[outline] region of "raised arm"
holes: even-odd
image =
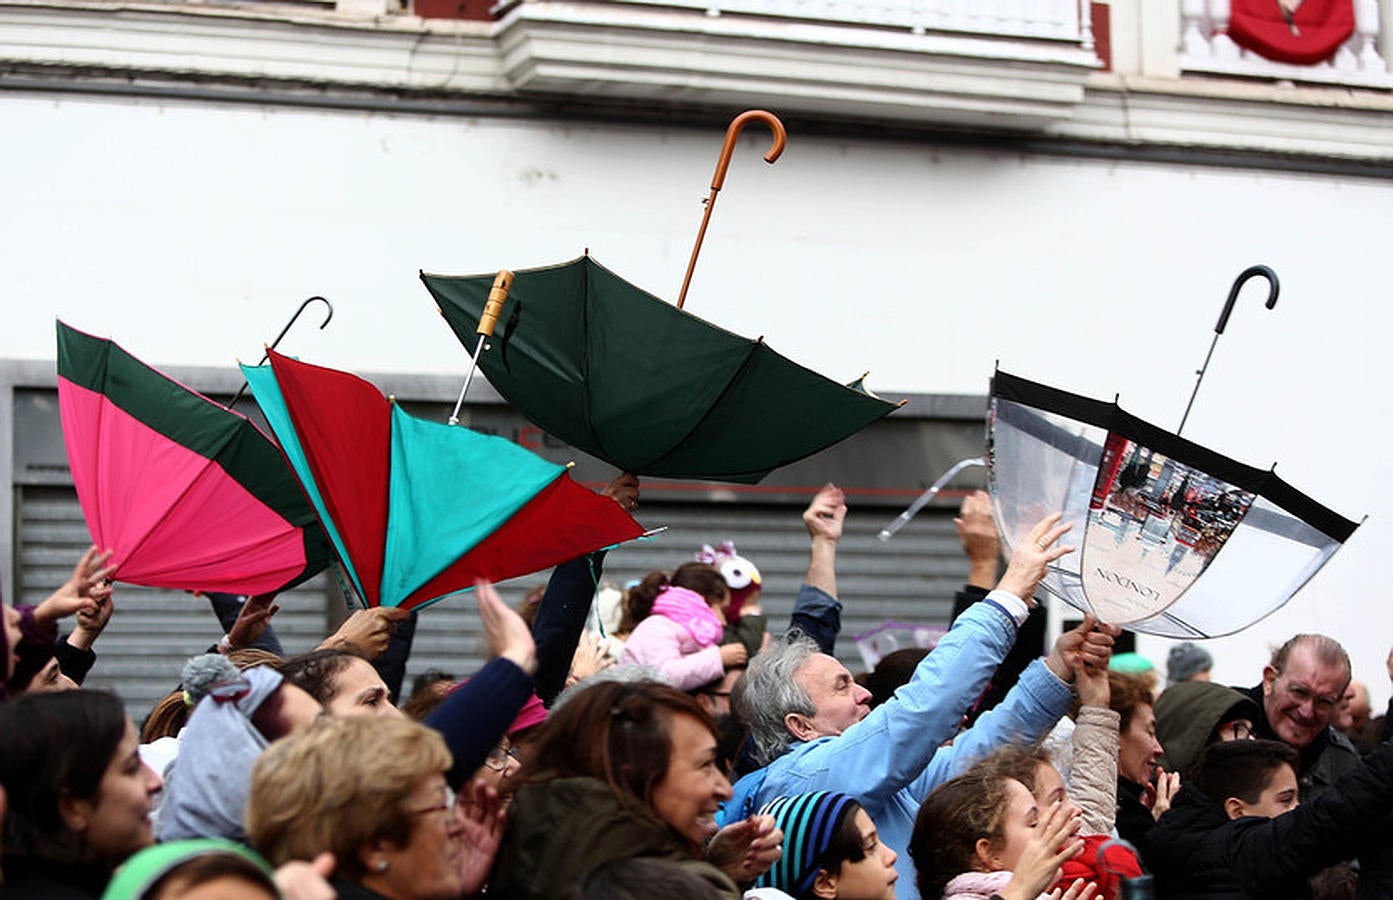
[[[543,703],[549,706],[563,689],[603,570],[605,551],[598,551],[558,565],[554,570],[539,605],[532,629],[538,656],[535,691]],[[639,497],[639,481],[634,475],[624,473],[608,484],[601,493],[611,498],[630,514],[637,508]]]
[[[923,775],[944,742],[954,738],[962,717],[1014,641],[1017,621],[1026,615],[1035,587],[1048,565],[1074,548],[1053,546],[1069,526],[1060,526],[1057,513],[1038,524],[1016,550],[998,589],[963,615],[918,666],[913,676],[892,698],[834,739],[812,744],[789,768],[795,784],[779,784],[780,793],[820,789],[827,778],[835,777],[836,789],[855,795],[873,809]],[[1062,685],[1055,689],[1067,699],[1070,689],[1052,675],[1044,672],[1043,678]]]
[[[997,579],[1000,557],[1000,539],[991,512],[990,496],[984,491],[978,490],[966,494],[960,506],[959,516],[953,520],[958,532],[962,548],[969,562],[967,584],[989,591]]]
[[[112,596],[109,592],[106,596],[95,598],[95,606],[77,611],[74,629],[67,637],[59,641],[55,648],[55,654],[61,672],[80,686],[95,663],[96,657],[93,645],[110,620],[114,607]]]
[[[837,596],[835,568],[836,547],[841,536],[847,509],[843,492],[830,483],[819,490],[803,513],[803,520],[810,537],[810,560],[804,584],[800,587],[791,617],[790,630],[796,629],[816,642],[822,652],[832,656],[841,625],[841,604]]]
[[[1117,759],[1120,723],[1120,715],[1109,707],[1110,696],[1106,659],[1099,664],[1087,662],[1080,653],[1072,662],[1075,683],[1080,705],[1072,740],[1073,766],[1070,776],[1069,797],[1081,809],[1084,834],[1110,834],[1115,826],[1117,798]]]
[[[489,753],[501,740],[532,692],[533,684],[531,675],[536,669],[536,650],[531,634],[520,616],[503,602],[491,584],[479,581],[475,590],[481,621],[494,658],[475,675],[455,689],[423,722],[441,733],[454,761],[446,777],[452,787],[459,788],[482,766]]]
[[[810,537],[810,561],[805,580],[807,584],[822,591],[835,600],[838,596],[835,569],[836,547],[842,535],[843,525],[847,512],[845,497],[841,489],[828,482],[813,498],[802,517]]]
[[[1030,664],[1000,705],[986,713],[931,760],[914,786],[913,791],[921,797],[939,783],[961,773],[1005,742],[1034,743],[1046,734],[1070,708],[1073,699],[1072,686],[1074,668],[1086,661],[1105,670],[1114,640],[1115,629],[1096,630],[1094,620],[1086,616],[1084,623],[1060,636],[1046,658]]]

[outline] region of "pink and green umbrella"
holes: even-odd
[[[287,587],[318,573],[333,561],[333,551],[313,509],[277,446],[251,421],[156,371],[108,340],[57,323],[59,403],[67,453],[76,490],[94,543],[113,552],[114,578],[125,583],[164,588],[256,594]]]
[[[534,572],[589,552],[642,536],[644,529],[612,501],[574,483],[563,466],[551,463],[504,439],[411,416],[362,378],[269,352],[270,365],[242,368],[254,395],[320,517],[356,589],[369,605],[415,608],[472,586],[477,578],[501,580]]]

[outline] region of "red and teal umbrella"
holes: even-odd
[[[348,373],[304,363],[271,351],[269,366],[242,367],[253,393],[326,528],[355,587],[369,605],[415,608],[472,586],[477,578],[500,580],[534,572],[589,552],[642,536],[644,529],[611,500],[576,484],[565,470],[506,440],[411,416],[366,381]]]
[[[248,419],[189,389],[140,361],[112,342],[57,323],[59,401],[64,437],[75,487],[94,543],[113,552],[114,579],[127,583],[162,588],[257,594],[283,588],[314,575],[333,561],[333,550],[298,482],[275,444]]]

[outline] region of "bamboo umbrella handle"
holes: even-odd
[[[773,164],[782,153],[786,143],[786,131],[781,121],[771,112],[756,109],[745,111],[733,119],[728,128],[712,182],[701,224],[692,252],[676,305],[680,310],[684,305],[686,295],[718,192],[722,188],[740,132],[748,122],[758,120],[768,125],[773,133],[772,145],[763,157],[767,163]]]

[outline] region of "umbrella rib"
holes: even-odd
[[[672,450],[684,444],[708,419],[744,372],[748,370],[756,353],[764,345],[762,336],[753,342],[738,366],[734,368],[729,379],[688,431],[678,440],[672,443],[658,456],[647,461],[642,468],[646,469],[661,462],[671,454]]]

